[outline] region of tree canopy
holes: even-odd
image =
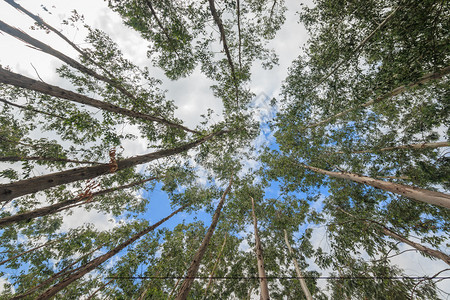
[[[107,33],[85,22],[82,12],[74,11],[58,25],[45,20],[54,8],[42,6],[42,12],[28,10],[26,2],[3,1],[31,20],[32,30],[0,20],[1,39],[16,39],[58,64],[54,81],[28,74],[15,66],[0,65],[0,270],[4,284],[1,297],[5,299],[255,299],[443,299],[450,291],[442,288],[449,270],[450,196],[449,122],[450,12],[447,1],[375,0],[362,1],[318,0],[297,6],[296,22],[285,22],[292,3],[284,0],[132,1],[108,0],[108,10],[120,16],[125,26],[138,34],[147,54],[136,63]],[[268,91],[264,103],[271,117],[260,118],[256,103],[260,99],[253,86],[255,74],[276,67],[280,58],[273,45],[292,42],[278,39],[283,27],[294,32],[303,25],[309,40],[297,51],[278,92]],[[195,125],[178,117],[184,99],[171,100],[165,84],[197,76],[210,83],[211,95],[223,105],[219,112],[209,108],[206,99],[198,99],[195,104],[208,112],[197,116]],[[73,28],[82,28],[83,42],[76,42],[65,34]],[[432,273],[419,267],[419,259],[436,265]],[[109,218],[103,226],[94,222],[96,217]],[[137,140],[145,147],[138,151],[133,145]],[[68,222],[70,215],[78,221]]]

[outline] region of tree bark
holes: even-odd
[[[438,250],[432,249],[422,245],[423,244],[416,243],[397,233],[390,229],[384,225],[376,221],[368,219],[360,219],[350,213],[346,211],[340,207],[336,207],[341,211],[346,214],[352,217],[356,220],[361,220],[368,224],[369,223],[375,224],[382,230],[383,234],[389,236],[398,241],[405,243],[423,253],[441,260],[450,265],[450,256]]]
[[[106,174],[110,172],[110,166],[107,164],[103,164],[89,167],[82,167],[35,177],[6,184],[0,185],[0,202],[6,202],[18,197],[47,189],[56,186],[82,180],[91,179]],[[162,150],[155,152],[129,158],[117,161],[117,171],[132,167],[141,164],[150,162],[154,160],[166,157],[184,152],[201,144],[211,139],[216,136],[223,134],[228,131],[218,131],[195,141],[181,146],[170,149]]]
[[[54,296],[61,290],[70,284],[82,277],[86,274],[93,270],[103,263],[140,238],[153,230],[176,214],[182,210],[187,207],[187,204],[172,213],[168,216],[153,225],[148,227],[135,235],[131,238],[109,251],[105,254],[92,260],[86,264],[74,270],[71,275],[68,276],[58,283],[48,289],[35,299],[38,300],[48,299]]]
[[[14,300],[21,299],[27,296],[32,294],[40,288],[50,284],[57,279],[69,274],[70,274],[75,270],[71,270],[70,268],[77,264],[80,261],[85,257],[95,252],[100,249],[104,246],[104,244],[100,245],[100,246],[84,255],[76,260],[72,263],[53,275],[37,285],[29,289],[23,293],[15,296],[9,300]]]
[[[26,220],[30,221],[35,218],[44,216],[52,214],[58,212],[67,207],[80,202],[87,198],[84,197],[77,197],[72,199],[60,202],[44,207],[31,211],[18,214],[11,216],[5,217],[0,219],[0,228],[15,223]],[[153,177],[138,181],[125,185],[103,190],[97,192],[93,192],[90,197],[93,197],[108,194],[108,193],[128,188],[147,182],[153,180],[160,178],[158,177]]]
[[[118,79],[114,77],[111,73],[91,59],[88,55],[69,40],[54,28],[45,22],[40,18],[32,14],[19,5],[11,1],[6,1],[10,4],[28,15],[38,22],[38,24],[45,26],[57,34],[67,42],[83,56],[105,72],[109,77],[103,76],[79,63],[75,60],[56,50],[44,43],[15,28],[10,26],[0,20],[0,30],[16,38],[25,42],[42,51],[59,59],[74,68],[97,79],[109,84],[117,89],[125,95],[133,100],[137,101],[136,97],[124,87],[120,84]],[[193,133],[198,133],[198,132],[178,124],[169,121],[159,117],[149,116],[155,119],[153,121],[159,122],[168,126],[181,129]],[[14,3],[14,5],[10,3]]]
[[[0,82],[22,88],[39,92],[48,95],[78,103],[87,105],[110,112],[124,115],[129,117],[160,123],[170,127],[178,128],[193,133],[199,133],[199,132],[189,129],[179,124],[177,124],[159,117],[153,116],[139,112],[122,108],[113,104],[94,99],[87,96],[63,89],[57,86],[50,85],[46,83],[29,78],[20,74],[14,73],[0,67]]]
[[[431,81],[439,79],[450,73],[450,66],[448,66],[434,73],[429,73],[420,78],[418,81],[405,85],[398,87],[389,92],[367,102],[345,110],[332,116],[328,118],[306,126],[304,129],[316,127],[327,123],[335,119],[342,117],[350,112],[360,108],[364,108],[372,105],[373,104],[398,95],[402,93],[408,89],[413,88]]]
[[[350,152],[355,154],[366,153],[374,153],[378,152],[394,150],[403,149],[420,149],[431,148],[448,147],[450,146],[450,142],[436,142],[432,143],[420,143],[403,145],[388,147],[377,149],[373,149]],[[342,154],[346,152],[340,151],[336,153]]]
[[[260,241],[258,232],[257,221],[255,211],[255,205],[254,200],[251,196],[252,210],[252,214],[254,226],[255,242],[255,250],[257,258],[258,275],[260,282],[260,300],[266,300],[270,299],[269,294],[267,279],[265,272],[263,256],[263,250]]]
[[[348,172],[333,172],[302,164],[300,166],[315,172],[337,178],[345,179],[364,184],[380,189],[397,194],[422,202],[450,209],[450,195],[443,193],[400,184],[396,183],[388,182]]]
[[[293,249],[292,249],[288,239],[288,235],[286,230],[284,228],[284,236],[285,242],[291,255],[300,284],[303,291],[307,300],[311,300],[313,299],[307,285],[299,266],[297,261],[294,255]]]
[[[194,256],[190,266],[187,271],[186,278],[182,284],[177,296],[175,299],[178,300],[183,300],[187,299],[187,297],[197,274],[201,261],[208,246],[211,238],[217,225],[224,203],[226,195],[228,194],[231,189],[233,178],[231,178],[228,186],[224,192],[217,207],[213,216],[211,224],[203,240],[201,245],[198,250]]]
[[[210,277],[206,288],[205,289],[204,300],[207,296],[207,292],[213,281],[213,277],[217,266],[219,262],[224,249],[226,244],[228,233],[226,233],[224,240],[217,258],[212,270],[209,277]]]

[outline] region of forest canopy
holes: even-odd
[[[108,0],[102,10],[121,21],[120,33],[89,24],[83,12],[44,3],[36,11],[29,1],[4,0],[2,8],[29,21],[13,23],[5,16],[0,18],[0,39],[28,47],[46,63],[35,69],[31,57],[20,57],[21,63],[31,64],[32,69],[1,63],[12,49],[0,49],[0,249],[1,299],[15,299],[293,299],[445,299],[449,294],[450,171],[449,138],[450,9],[447,1],[378,0],[356,1],[324,0],[302,3],[280,0],[126,1]],[[279,68],[289,54],[293,58],[281,82],[277,82]],[[263,73],[276,89],[255,88]],[[108,17],[100,16],[96,25],[108,23]],[[200,92],[199,84],[207,85],[207,92]]]

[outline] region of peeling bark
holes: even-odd
[[[107,164],[102,164],[89,167],[82,167],[35,177],[6,184],[0,185],[0,202],[6,202],[18,197],[47,189],[56,186],[82,180],[91,179],[106,174],[110,172],[110,166]],[[117,170],[122,170],[141,164],[150,162],[154,160],[166,157],[184,152],[201,144],[216,136],[223,134],[228,131],[218,131],[195,141],[175,148],[158,151],[117,161]]]
[[[85,197],[77,197],[72,199],[60,202],[44,207],[36,209],[32,211],[22,213],[11,216],[5,217],[0,219],[0,228],[15,223],[26,220],[30,221],[35,218],[44,216],[52,214],[61,211],[69,206],[73,207],[73,204],[77,204],[82,201],[86,199]],[[146,179],[142,180],[125,185],[103,190],[96,192],[92,193],[91,197],[103,195],[116,191],[132,187],[153,180],[160,178],[158,177],[153,177]]]
[[[333,172],[314,167],[301,164],[301,166],[314,172],[329,176],[353,181],[359,183],[365,184],[373,187],[397,194],[422,202],[450,209],[450,195],[443,193],[405,185],[380,180],[369,177],[359,175],[354,173],[344,172]]]
[[[182,130],[194,133],[198,133],[197,131],[189,129],[181,125],[166,120],[162,118],[122,108],[113,104],[94,99],[87,96],[63,89],[57,86],[47,84],[16,73],[12,72],[0,67],[0,82],[22,88],[35,91],[41,93],[85,105],[91,106],[96,108],[134,118],[155,122],[171,127],[182,129]]]

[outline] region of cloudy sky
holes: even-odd
[[[120,16],[108,9],[106,1],[92,0],[69,1],[65,0],[25,0],[17,2],[32,12],[39,15],[50,24],[57,28],[61,28],[61,22],[69,17],[73,8],[85,16],[85,23],[105,31],[112,39],[118,43],[125,56],[139,66],[147,66],[151,68],[153,76],[163,80],[163,88],[167,90],[167,98],[175,100],[177,107],[176,116],[184,121],[187,126],[193,128],[200,120],[198,116],[206,113],[209,107],[219,114],[215,119],[220,122],[222,106],[220,100],[214,97],[209,87],[213,83],[197,71],[188,78],[172,81],[166,78],[160,70],[152,67],[146,55],[148,42],[143,41],[137,33],[123,25]],[[267,104],[265,94],[268,98],[277,97],[282,80],[287,76],[287,70],[291,63],[301,52],[300,47],[307,41],[307,35],[302,25],[298,24],[296,12],[299,8],[299,1],[288,0],[287,22],[271,44],[279,56],[279,65],[270,70],[255,67],[252,71],[252,91],[258,96],[252,105],[264,116],[273,114]],[[37,79],[36,71],[45,82],[56,85],[66,85],[56,75],[54,71],[60,64],[55,58],[30,48],[20,41],[5,34],[0,34],[0,65],[10,67],[15,72]],[[0,5],[0,19],[10,25],[21,29],[73,58],[78,57],[74,50],[53,34],[46,34],[42,30],[34,31],[29,29],[33,24],[32,20],[1,0]],[[407,274],[413,276],[432,275],[446,267],[443,263],[426,259],[414,252],[408,252],[391,260],[404,268]],[[65,219],[65,230],[79,222],[81,216],[83,221],[95,223],[98,227],[109,228],[115,225],[109,216],[91,213],[76,213]],[[83,47],[84,32],[82,28],[63,26],[63,33],[76,44]],[[147,150],[144,141],[138,140],[125,145],[127,155],[144,154]],[[326,248],[323,229],[316,229],[314,236],[315,245]],[[438,285],[449,293],[450,289],[443,282]],[[171,208],[167,207],[160,212],[162,217]],[[174,224],[180,220],[173,220]]]

